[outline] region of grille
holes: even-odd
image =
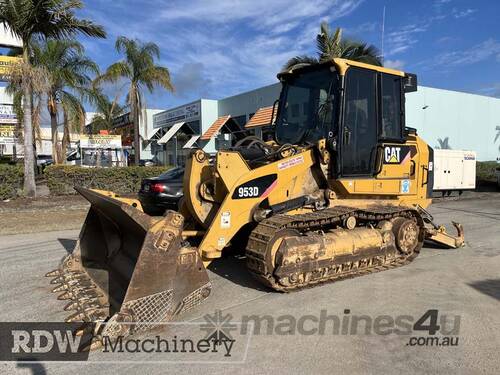
[[[211,289],[211,284],[210,282],[197,289],[191,293],[187,296],[183,298],[181,311],[180,309],[179,314],[184,312],[196,306],[202,302],[208,295]]]
[[[173,294],[173,290],[170,289],[165,291],[154,294],[128,302],[124,306],[130,309],[133,313],[136,323],[135,328],[140,331],[149,329],[153,327],[151,323],[164,321],[171,309]]]

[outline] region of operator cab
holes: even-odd
[[[276,140],[278,144],[291,144],[302,145],[315,144],[321,139],[326,139],[328,147],[334,156],[332,171],[333,177],[359,177],[376,175],[380,145],[384,143],[402,143],[406,142],[404,103],[404,93],[416,90],[416,76],[382,68],[370,69],[370,65],[358,64],[363,66],[349,66],[344,76],[340,74],[334,60],[326,63],[304,67],[278,75],[283,85],[280,97],[276,123]]]
[[[282,77],[283,84],[276,127],[276,141],[280,144],[293,144],[297,145],[306,144],[316,144],[319,139],[326,138],[335,130],[337,121],[335,119],[337,114],[339,93],[339,76],[334,67],[323,65],[319,67],[313,66],[300,69],[299,72]]]

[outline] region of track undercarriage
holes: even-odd
[[[362,209],[340,206],[312,213],[295,215],[276,215],[263,221],[252,231],[246,250],[248,269],[256,278],[269,287],[279,291],[290,291],[319,284],[376,272],[404,265],[412,261],[418,254],[423,244],[425,228],[424,221],[417,210],[409,208],[379,206]]]

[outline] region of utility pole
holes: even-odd
[[[384,42],[385,24],[385,18],[386,8],[384,4],[383,9],[382,25],[381,36],[381,56],[382,66],[384,62]]]

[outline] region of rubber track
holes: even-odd
[[[332,262],[332,266],[341,267],[342,271],[334,274],[329,274],[323,277],[311,280],[307,283],[298,283],[292,286],[284,286],[278,283],[273,274],[274,270],[268,270],[266,263],[266,253],[269,243],[277,232],[286,229],[295,229],[302,233],[309,231],[329,229],[342,225],[343,220],[353,215],[360,222],[378,222],[384,220],[389,220],[399,216],[410,217],[415,217],[421,230],[424,231],[424,223],[419,213],[414,209],[405,207],[385,206],[375,206],[364,209],[358,209],[351,207],[337,206],[323,210],[311,213],[294,215],[278,214],[260,222],[250,235],[246,251],[247,263],[250,272],[260,281],[267,286],[276,290],[286,292],[314,286],[320,284],[377,272],[401,266],[409,263],[419,254],[421,243],[413,253],[407,255],[399,253],[397,257],[390,258],[378,256],[369,259],[371,265],[366,267],[350,269],[349,262],[345,262],[337,264]],[[353,258],[353,263],[359,260]]]

